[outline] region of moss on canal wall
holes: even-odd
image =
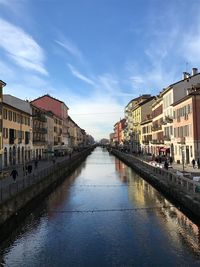
[[[171,183],[166,179],[162,179],[165,178],[165,177],[159,177],[159,175],[151,171],[152,166],[148,166],[148,164],[144,163],[140,160],[138,158],[134,160],[134,157],[128,154],[123,153],[117,150],[112,150],[112,152],[111,153],[121,160],[133,169],[142,177],[149,183],[159,191],[172,202],[173,202],[176,207],[180,209],[187,214],[188,217],[192,218],[195,222],[199,224],[200,220],[200,205],[199,196],[198,198],[193,194],[186,193],[186,192],[182,190],[180,186]],[[166,177],[167,178],[169,174],[168,170],[163,170],[162,173],[166,174]]]
[[[42,199],[55,189],[55,187],[62,183],[64,179],[82,163],[91,152],[94,148],[91,148],[81,152],[73,157],[69,160],[63,165],[58,164],[55,168],[53,173],[44,177],[36,183],[31,185],[30,187],[26,188],[6,201],[0,204],[0,242],[6,239],[9,235],[31,211],[35,207],[42,201]]]

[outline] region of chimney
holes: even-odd
[[[183,72],[183,79],[186,79],[190,77],[190,74],[187,72]]]
[[[196,75],[198,72],[198,68],[192,68],[192,76]]]

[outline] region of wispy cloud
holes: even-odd
[[[72,74],[79,79],[91,85],[95,85],[95,84],[92,80],[81,73],[73,66],[70,64],[68,64],[68,66]]]
[[[20,27],[17,27],[10,23],[0,18],[0,47],[6,52],[8,57],[19,66],[29,70],[33,70],[47,76],[48,73],[44,66],[44,62],[45,58],[43,50],[31,36],[23,31]]]
[[[78,60],[83,61],[83,55],[82,53],[76,45],[64,37],[62,38],[60,39],[62,40],[55,40],[56,43],[62,47],[69,53],[73,56],[77,58]]]

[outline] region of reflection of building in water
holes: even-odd
[[[69,191],[70,185],[71,187],[78,176],[79,176],[81,172],[85,167],[86,163],[84,161],[77,169],[68,176],[66,176],[66,180],[57,188],[49,195],[48,202],[48,207],[51,207],[51,210],[49,210],[48,209],[48,214],[49,218],[53,218],[55,215],[55,213],[50,211],[53,210],[58,210],[63,206],[61,205],[67,201],[65,200],[69,198],[70,189]]]
[[[128,190],[129,198],[133,203],[135,207],[136,203],[138,207],[143,206],[141,207],[148,206],[148,207],[153,206],[160,205],[160,201],[157,197],[157,191],[144,180],[138,175],[136,173],[132,172],[132,174],[129,180],[129,185]]]
[[[192,248],[194,252],[200,254],[200,230],[199,226],[194,223],[179,210],[176,208],[168,205],[167,209],[158,210],[157,212],[161,214],[161,213],[164,214],[167,222],[166,227],[171,229],[169,230],[174,232],[173,233],[173,238],[176,239],[183,241],[181,242],[188,245],[188,247]]]
[[[158,223],[158,227],[162,228],[166,233],[170,233],[171,238],[173,243],[172,245],[176,247],[180,242],[184,247],[185,245],[188,249],[192,249],[193,253],[200,255],[200,230],[199,226],[195,224],[180,211],[176,208],[167,200],[156,190],[130,168],[122,163],[118,160],[115,161],[116,170],[122,175],[123,174],[127,177],[128,185],[128,195],[130,200],[133,204],[133,208],[141,208],[141,216],[147,215],[149,212],[153,212],[157,217]]]
[[[125,183],[127,182],[127,177],[125,173],[125,168],[126,170],[125,164],[121,161],[119,159],[115,158],[115,168],[119,175],[121,181]]]

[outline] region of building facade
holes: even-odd
[[[32,142],[32,111],[29,102],[20,99],[10,95],[3,95],[3,167],[13,166],[14,165],[24,163],[32,159],[32,151],[33,147]]]
[[[174,130],[173,142],[174,146],[174,158],[175,162],[184,164],[189,164],[193,159],[197,160],[200,156],[200,127],[199,123],[200,117],[200,88],[194,87],[189,91],[188,95],[173,104],[174,112],[174,120],[173,124]]]

